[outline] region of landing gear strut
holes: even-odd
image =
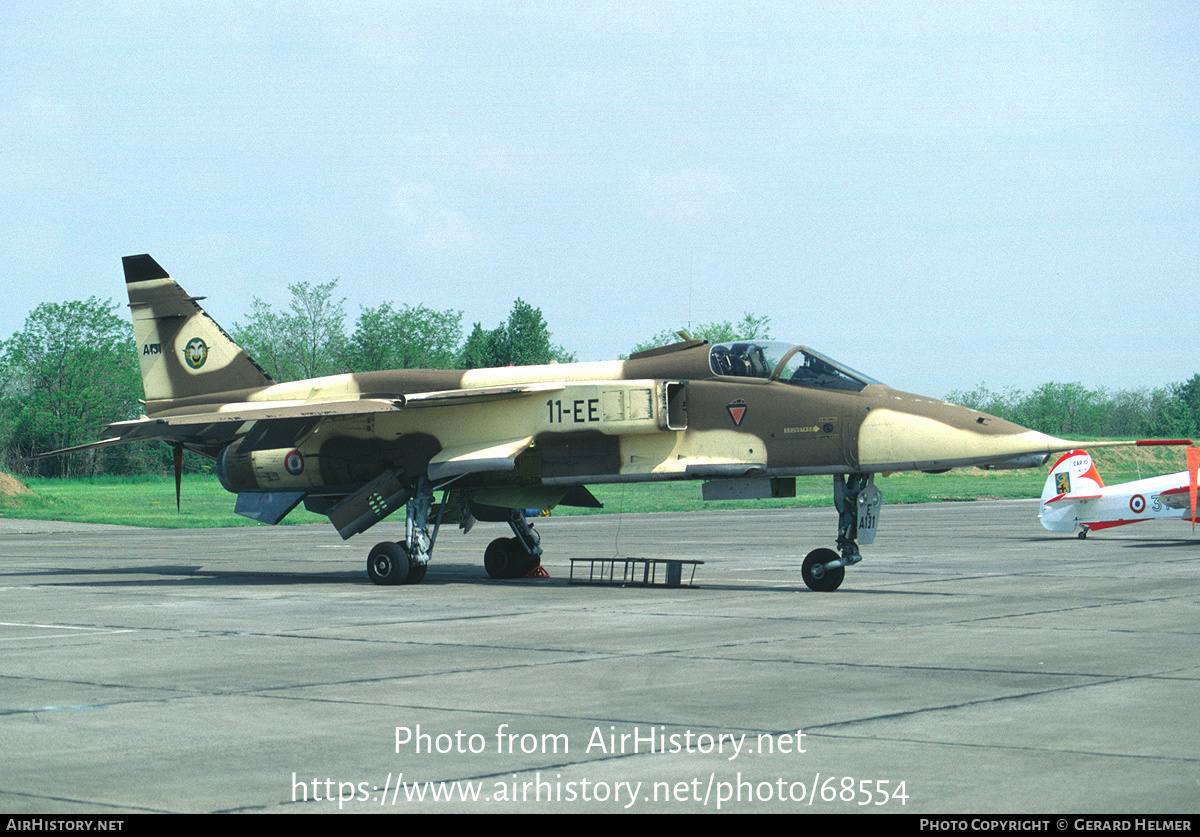
[[[485,568],[489,576],[495,579],[521,578],[540,565],[542,552],[540,545],[540,537],[528,522],[522,509],[511,509],[508,522],[516,537],[508,538],[497,538],[490,543],[485,552],[484,560]]]
[[[835,591],[843,581],[846,567],[855,565],[862,560],[858,540],[868,545],[874,541],[882,495],[874,485],[872,474],[855,474],[835,476],[834,492],[835,506],[839,515],[837,544],[840,555],[831,549],[823,548],[812,551],[806,557],[801,567],[802,578],[809,589],[820,592]]]
[[[424,579],[445,504],[441,504],[437,520],[430,534],[428,521],[433,499],[433,486],[425,476],[420,476],[417,482],[416,490],[408,501],[406,510],[405,539],[403,543],[381,542],[372,549],[368,558],[368,574],[373,583],[382,585],[417,584]]]

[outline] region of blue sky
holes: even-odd
[[[462,310],[464,327],[503,321],[517,296],[542,309],[557,341],[584,361],[615,357],[667,327],[767,314],[775,337],[812,346],[898,388],[939,396],[983,383],[996,390],[1064,380],[1114,388],[1171,384],[1200,372],[1193,297],[1200,246],[1200,6],[1194,3],[1013,2],[857,3],[554,2],[216,3],[143,2],[11,4],[0,11],[0,143],[2,338],[13,333],[36,303],[97,296],[124,303],[119,257],[149,251],[227,327],[246,315],[252,296],[284,306],[289,283],[338,281],[349,314],[386,300]]]

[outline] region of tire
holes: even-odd
[[[541,556],[528,554],[518,546],[517,551],[520,556],[520,560],[523,566],[520,576],[524,577],[541,565]]]
[[[368,574],[372,582],[379,585],[395,585],[405,583],[409,575],[410,569],[409,557],[405,551],[399,544],[392,542],[381,542],[374,547],[369,554],[367,565]]]
[[[840,567],[825,569],[824,564],[838,559],[839,555],[831,549],[823,548],[811,551],[804,560],[801,571],[804,582],[811,590],[818,592],[831,592],[839,588],[844,578],[845,568]]]
[[[506,579],[514,577],[511,559],[512,551],[509,542],[516,540],[511,538],[497,538],[488,545],[484,557],[484,566],[489,576],[494,579]]]

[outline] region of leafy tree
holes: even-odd
[[[755,340],[771,339],[770,330],[770,320],[768,316],[756,316],[747,312],[738,323],[726,321],[707,323],[686,329],[661,331],[648,341],[636,345],[632,351],[638,352],[677,342],[680,338],[678,332],[681,331],[696,339],[705,339],[712,343],[728,342],[740,339]]]
[[[1194,375],[1186,382],[1172,386],[1152,424],[1152,431],[1155,435],[1173,437],[1197,439],[1200,435],[1200,373]]]
[[[1009,420],[1015,420],[1016,406],[1024,396],[1020,391],[1010,388],[1006,394],[995,393],[982,383],[975,389],[967,392],[954,391],[944,399],[962,406]]]
[[[1056,435],[1076,434],[1093,432],[1098,423],[1094,419],[1098,409],[1096,395],[1078,383],[1063,384],[1049,383],[1040,386],[1018,406],[1017,414],[1019,423]]]
[[[466,340],[459,354],[458,366],[465,369],[494,367],[506,365],[498,360],[501,350],[499,344],[503,331],[503,326],[491,331],[484,329],[480,323],[476,322],[471,333]]]
[[[983,385],[969,392],[956,391],[947,396],[946,400],[988,413],[1054,435],[1083,435],[1113,437],[1181,435],[1192,435],[1179,430],[1187,424],[1172,417],[1182,417],[1184,398],[1171,395],[1186,385],[1179,385],[1172,390],[1140,388],[1111,391],[1104,388],[1091,390],[1078,383],[1047,383],[1028,393],[1011,388],[1004,394],[995,393]]]
[[[278,381],[288,381],[333,374],[344,370],[345,323],[344,300],[334,300],[337,279],[327,283],[310,285],[307,281],[289,285],[291,296],[288,311],[277,312],[259,298],[253,298],[248,324],[234,326],[234,339]]]
[[[518,298],[515,302],[503,332],[503,340],[498,342],[501,359],[505,364],[524,365],[547,363],[555,359],[555,350],[550,341],[550,334],[541,311]]]
[[[110,422],[136,417],[139,413],[138,398],[142,395],[135,343],[131,325],[115,313],[115,304],[92,297],[87,300],[38,305],[28,316],[22,330],[0,345],[3,421],[0,431],[7,454],[14,458],[93,441],[99,428]],[[106,462],[129,461],[131,453],[110,448],[39,461],[30,470],[43,475],[83,475],[96,473]]]
[[[354,334],[350,337],[345,349],[345,365],[353,371],[419,368],[452,368],[457,358],[457,348],[461,335],[461,311],[435,311],[422,305],[395,307],[388,301],[374,308],[364,308],[359,316]]]
[[[1097,390],[1102,402],[1100,406],[1102,413],[1103,430],[1095,431],[1097,435],[1124,437],[1145,436],[1153,435],[1152,426],[1154,419],[1169,396],[1169,390],[1165,388],[1144,388],[1123,389],[1110,393],[1103,389]]]
[[[551,343],[551,336],[541,311],[520,299],[516,299],[507,321],[491,331],[485,330],[479,323],[475,324],[459,355],[459,368],[481,368],[514,365],[528,365],[574,361],[574,355]]]

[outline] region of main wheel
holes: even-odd
[[[484,563],[489,576],[495,579],[510,579],[524,576],[540,563],[539,559],[528,554],[518,539],[514,538],[497,538],[490,543],[485,552]]]
[[[526,566],[529,556],[515,537],[499,537],[487,545],[487,550],[484,554],[484,567],[488,575],[494,578],[519,578],[533,569],[526,570]]]
[[[521,557],[520,559],[523,566],[520,576],[524,577],[541,565],[541,557],[537,555],[533,555],[526,553],[518,544],[517,548]]]
[[[408,574],[405,583],[408,584],[418,584],[425,578],[427,565],[415,563],[410,563]]]
[[[489,576],[494,579],[506,579],[512,577],[510,567],[510,557],[509,541],[514,539],[504,538],[497,538],[491,542],[485,550],[484,561],[485,568]]]
[[[837,589],[843,581],[845,572],[845,567],[825,568],[826,563],[837,560],[841,557],[833,549],[821,548],[812,551],[806,557],[803,562],[801,571],[804,582],[811,590],[819,592],[831,592]]]
[[[392,542],[381,542],[374,547],[369,554],[368,561],[368,574],[372,582],[381,585],[395,585],[404,583],[408,579],[410,568],[409,557],[400,544]]]

